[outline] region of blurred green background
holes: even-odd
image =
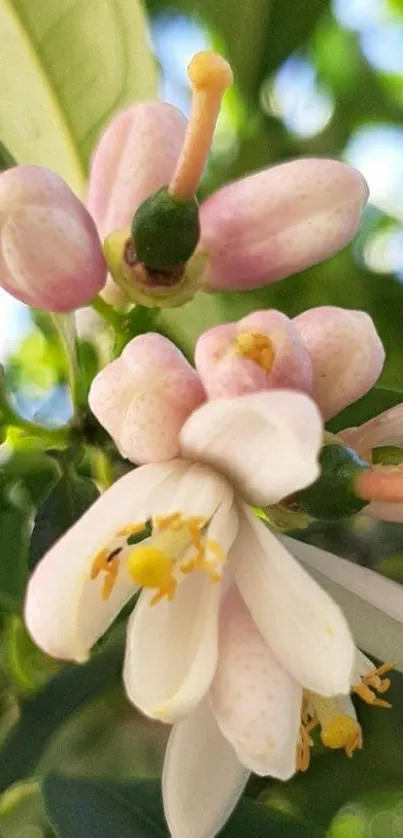
[[[376,398],[378,410],[403,398],[403,4],[400,0],[151,0],[146,7],[154,58],[149,56],[141,13],[133,0],[88,0],[87,4],[44,0],[0,0],[0,54],[5,98],[0,106],[0,138],[19,162],[40,162],[60,170],[82,195],[91,149],[104,123],[120,105],[155,94],[189,112],[186,66],[194,52],[212,45],[232,62],[236,84],[226,97],[201,191],[204,196],[227,181],[296,156],[339,156],[362,171],[372,191],[359,234],[353,245],[328,262],[264,290],[242,294],[198,295],[192,304],[160,315],[159,327],[190,354],[195,336],[212,323],[236,318],[253,309],[273,306],[293,315],[310,306],[328,304],[365,309],[374,319],[387,349],[387,362]],[[22,628],[20,613],[30,560],[29,543],[34,517],[57,483],[59,507],[73,493],[83,508],[89,503],[87,479],[106,483],[127,468],[109,448],[104,437],[89,436],[87,445],[73,447],[66,457],[46,454],[43,443],[24,440],[16,431],[0,449],[0,525],[3,555],[0,564],[1,643],[0,656],[0,789],[0,838],[91,838],[102,834],[80,825],[80,815],[95,805],[101,808],[108,838],[165,834],[134,824],[131,831],[108,816],[106,786],[78,786],[50,775],[43,790],[55,826],[52,830],[44,813],[41,777],[52,770],[77,778],[107,778],[110,783],[156,777],[160,771],[166,730],[142,720],[124,699],[119,683],[124,629],[120,623],[85,667],[66,666],[59,671],[32,647]],[[319,753],[309,773],[285,785],[254,779],[247,790],[266,807],[256,827],[250,817],[239,820],[227,836],[284,837],[327,834],[328,838],[403,838],[403,683],[396,675],[392,713],[362,710],[367,747],[351,761],[339,754]],[[27,419],[62,424],[72,415],[60,340],[45,315],[36,314],[0,292],[0,359],[5,366],[7,386],[18,411]],[[314,526],[305,537],[403,581],[403,535],[401,526],[377,526],[366,522]],[[58,93],[59,115],[45,109],[40,134],[33,132],[21,86],[41,63],[41,84]],[[93,321],[79,315],[80,363],[88,385],[109,349],[93,342]],[[132,785],[120,799],[129,812],[157,787]],[[91,125],[76,88],[68,82],[78,74],[90,91],[94,108]],[[13,28],[18,25],[31,40],[31,58]],[[72,130],[68,151],[61,138],[64,115]],[[366,401],[349,420],[373,414],[373,406]],[[68,806],[78,813],[75,823],[65,820]],[[15,65],[13,79],[6,76],[12,54]],[[84,66],[88,49],[92,70]],[[16,71],[20,88],[13,88]]]

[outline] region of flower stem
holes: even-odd
[[[20,429],[28,436],[42,439],[51,444],[64,444],[69,443],[71,428],[67,425],[57,428],[48,428],[37,424],[25,419],[19,415],[15,413],[13,409],[9,403],[2,402],[0,409],[1,418],[6,426]]]
[[[72,315],[62,315],[50,314],[51,319],[58,334],[64,353],[66,364],[66,371],[74,413],[80,405],[80,375],[76,347],[75,341],[76,337],[75,330],[75,323]]]
[[[91,303],[92,308],[101,316],[104,321],[108,323],[115,331],[121,330],[125,323],[125,315],[123,315],[118,312],[99,295],[93,299]]]

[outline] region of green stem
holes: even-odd
[[[2,402],[0,409],[1,417],[5,424],[10,427],[14,427],[24,431],[27,435],[42,439],[52,444],[65,444],[69,441],[71,433],[70,426],[65,425],[59,428],[47,428],[27,420],[15,413],[11,406]]]
[[[91,302],[92,308],[116,331],[120,331],[125,324],[126,319],[125,315],[120,314],[114,307],[109,304],[99,295]]]
[[[79,369],[75,341],[75,325],[72,319],[73,315],[62,315],[50,314],[52,321],[57,332],[64,351],[66,363],[66,371],[74,412],[80,405],[80,386]]]

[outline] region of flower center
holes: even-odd
[[[274,360],[275,355],[272,343],[269,338],[262,334],[256,333],[240,332],[235,339],[235,345],[238,353],[251,360],[263,369],[266,373],[271,370]]]
[[[355,750],[363,748],[363,737],[362,730],[355,716],[355,712],[349,697],[343,696],[327,698],[305,691],[302,704],[300,736],[297,751],[297,770],[306,771],[310,763],[310,752],[314,742],[311,735],[315,729],[320,728],[320,738],[324,746],[333,750],[344,749],[347,756],[351,758]],[[386,663],[380,667],[361,677],[358,683],[352,687],[352,692],[358,695],[368,704],[379,707],[391,707],[389,703],[377,697],[377,693],[383,693],[390,687],[390,679],[383,679],[384,674],[393,668],[394,664]]]
[[[129,574],[139,586],[156,590],[149,604],[155,604],[165,597],[172,599],[175,593],[178,582],[181,577],[194,571],[205,571],[214,583],[221,580],[226,557],[219,543],[207,537],[208,519],[198,516],[186,517],[179,511],[168,516],[153,517],[151,521],[136,523],[119,532],[110,546],[99,553],[92,563],[90,576],[94,581],[102,572],[104,575],[101,596],[104,600],[108,599],[116,584],[122,559],[126,561]]]

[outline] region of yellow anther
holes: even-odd
[[[235,345],[238,352],[242,355],[255,363],[262,368],[265,372],[269,372],[272,367],[275,355],[271,340],[267,336],[257,333],[240,332],[235,339]]]
[[[346,714],[339,714],[333,716],[326,725],[321,728],[320,738],[325,746],[331,749],[345,749],[347,756],[352,757],[354,750],[362,748],[363,740],[361,727],[353,717]]]
[[[391,708],[391,703],[377,697],[377,693],[381,694],[385,692],[389,689],[391,682],[389,678],[383,678],[385,674],[394,668],[395,663],[385,663],[378,668],[361,677],[359,682],[353,686],[352,691],[368,704],[372,706],[384,708]]]
[[[223,91],[233,84],[233,75],[231,67],[226,60],[216,53],[212,51],[203,51],[196,54],[189,63],[188,70],[188,76],[194,90],[206,89]]]
[[[304,772],[308,770],[310,763],[311,753],[311,749],[314,743],[310,734],[318,726],[318,720],[315,718],[310,721],[302,721],[300,729],[299,742],[297,748],[296,766],[298,771]]]
[[[210,148],[216,122],[219,113],[224,90],[232,84],[233,78],[232,71],[228,63],[216,53],[207,51],[196,54],[188,66],[188,75],[193,87],[193,96],[191,113],[183,148],[175,171],[169,187],[169,193],[178,199],[188,199],[194,196],[199,184]]]
[[[182,524],[182,515],[180,512],[176,512],[166,516],[157,516],[153,518],[153,522],[154,526],[160,530],[169,529],[178,529]]]
[[[129,573],[138,584],[147,588],[156,588],[160,589],[166,586],[170,581],[172,577],[173,559],[163,550],[151,545],[135,547],[128,557],[127,562]]]
[[[113,551],[106,549],[100,552],[95,558],[92,564],[90,574],[91,580],[95,580],[101,572],[105,574],[103,581],[101,596],[103,600],[107,600],[112,592],[117,580],[119,569],[120,560],[119,559],[120,547]]]

